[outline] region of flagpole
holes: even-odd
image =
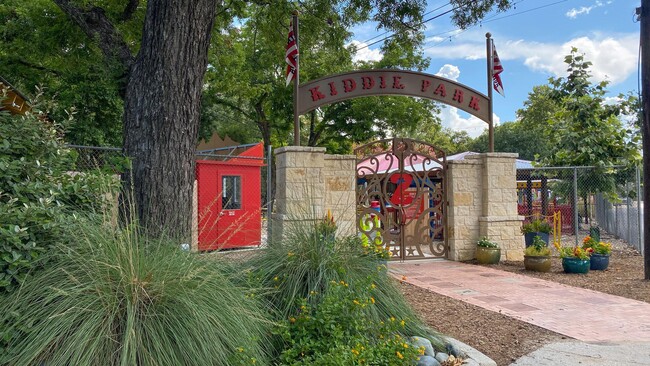
[[[493,70],[493,43],[491,37],[491,33],[487,32],[486,35],[487,68],[488,102],[488,133],[489,145],[488,152],[494,152],[494,137],[493,114]]]
[[[300,146],[300,123],[298,111],[299,103],[299,94],[298,96],[299,88],[299,56],[299,52],[296,56],[295,75],[294,79],[293,98],[293,108],[294,130],[294,146]],[[295,39],[296,47],[299,51],[299,36],[298,29],[299,29],[298,22],[298,11],[294,10],[292,18],[293,30]]]

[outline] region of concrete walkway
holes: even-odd
[[[402,262],[390,262],[388,267],[394,276],[416,286],[527,322],[583,342],[592,343],[598,342],[611,348],[602,348],[607,355],[588,362],[579,359],[574,352],[568,351],[562,361],[552,358],[550,354],[562,355],[562,346],[550,345],[535,352],[517,361],[512,365],[594,365],[611,364],[603,361],[620,357],[621,364],[640,365],[650,365],[650,361],[647,356],[630,363],[624,361],[631,350],[625,348],[624,342],[650,342],[650,304],[644,302],[598,292],[480,266],[437,259]],[[565,347],[579,349],[584,346],[571,341]],[[596,322],[589,314],[607,315],[599,316]],[[574,363],[569,361],[572,355]],[[650,346],[646,343],[644,349]]]

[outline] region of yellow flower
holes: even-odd
[[[403,355],[398,351],[397,350],[396,354],[399,359],[403,359]]]
[[[373,282],[371,285],[372,290],[373,289],[377,288],[376,287],[376,286]]]
[[[358,356],[359,355],[359,351],[353,348],[351,351],[353,354]]]
[[[425,348],[426,347],[423,346],[419,347],[418,352],[420,355],[424,355],[425,353]]]
[[[289,320],[291,323],[295,323],[296,319],[294,317],[290,317]]]
[[[403,343],[403,347],[406,349],[410,348],[408,347],[410,346],[406,343]]]
[[[372,303],[373,304],[375,304],[375,300],[374,297],[371,297],[370,300]]]
[[[244,352],[244,348],[240,347],[236,349],[238,350],[239,353]]]
[[[289,252],[287,253],[288,257],[291,257],[295,254],[293,252]]]
[[[400,324],[401,326],[405,326],[405,321],[403,320],[401,320]]]
[[[275,281],[279,281],[279,279],[276,275],[273,279]]]
[[[395,318],[391,316],[390,319],[391,322],[394,322],[396,319]]]
[[[354,301],[353,299],[353,303],[356,305],[360,305],[359,301],[355,299]]]

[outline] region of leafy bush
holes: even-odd
[[[74,167],[75,153],[63,147],[57,128],[46,121],[40,120],[36,115],[12,116],[5,112],[0,112],[0,177],[0,226],[0,295],[13,291],[29,271],[39,266],[41,255],[61,239],[63,227],[69,222],[70,206],[77,210],[95,210],[107,204],[105,194],[117,186],[118,181],[109,175],[98,173],[75,174],[69,171]]]
[[[550,256],[551,251],[547,244],[541,237],[536,235],[533,239],[532,245],[525,249],[525,255],[530,256]]]
[[[270,324],[255,292],[234,284],[232,277],[238,275],[231,267],[215,259],[181,251],[176,244],[163,239],[154,241],[139,235],[135,229],[115,230],[88,221],[76,230],[77,238],[68,245],[58,245],[53,252],[56,260],[28,280],[11,296],[3,319],[6,324],[15,324],[7,331],[20,333],[11,342],[0,364],[21,365],[232,365],[257,361],[264,363],[266,357],[263,348]]]
[[[535,219],[530,222],[523,224],[521,230],[522,234],[525,234],[533,232],[550,233],[551,231],[551,226],[546,220]]]
[[[477,245],[478,247],[491,248],[497,248],[499,247],[497,243],[490,240],[486,237],[482,237],[482,238],[478,240]]]
[[[279,358],[284,365],[342,365],[359,364],[382,365],[412,365],[425,350],[412,347],[399,332],[406,325],[405,321],[392,317],[379,322],[369,322],[364,310],[375,306],[376,300],[371,296],[373,284],[365,283],[349,284],[341,280],[339,283],[332,282],[318,303],[311,305],[308,299],[301,299],[298,313],[285,320],[280,333],[286,345]]]
[[[412,310],[387,272],[386,266],[379,260],[375,254],[362,247],[360,239],[351,237],[332,240],[323,240],[321,235],[314,235],[313,227],[306,226],[293,228],[282,243],[274,243],[259,256],[248,262],[250,278],[262,286],[272,290],[267,294],[268,302],[276,306],[278,319],[285,320],[305,310],[300,307],[306,306],[315,311],[323,311],[321,307],[327,301],[333,284],[345,283],[350,284],[369,283],[370,290],[360,286],[354,286],[351,290],[360,291],[351,296],[358,300],[371,297],[375,300],[373,306],[360,307],[357,312],[360,321],[370,324],[379,324],[387,319],[394,318],[404,320],[406,325],[398,331],[403,336],[428,336],[438,347],[442,344],[439,335],[424,325]],[[282,348],[284,344],[276,344],[276,348]]]

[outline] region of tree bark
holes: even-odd
[[[218,0],[148,0],[141,49],[132,66],[126,92],[124,120],[124,151],[132,160],[132,171],[124,176],[125,183],[134,182],[130,195],[134,200],[138,218],[148,234],[155,236],[167,235],[182,240],[189,240],[191,231],[193,183],[195,179],[195,152],[200,120],[200,106],[203,78],[207,67],[210,38],[215,18]]]

